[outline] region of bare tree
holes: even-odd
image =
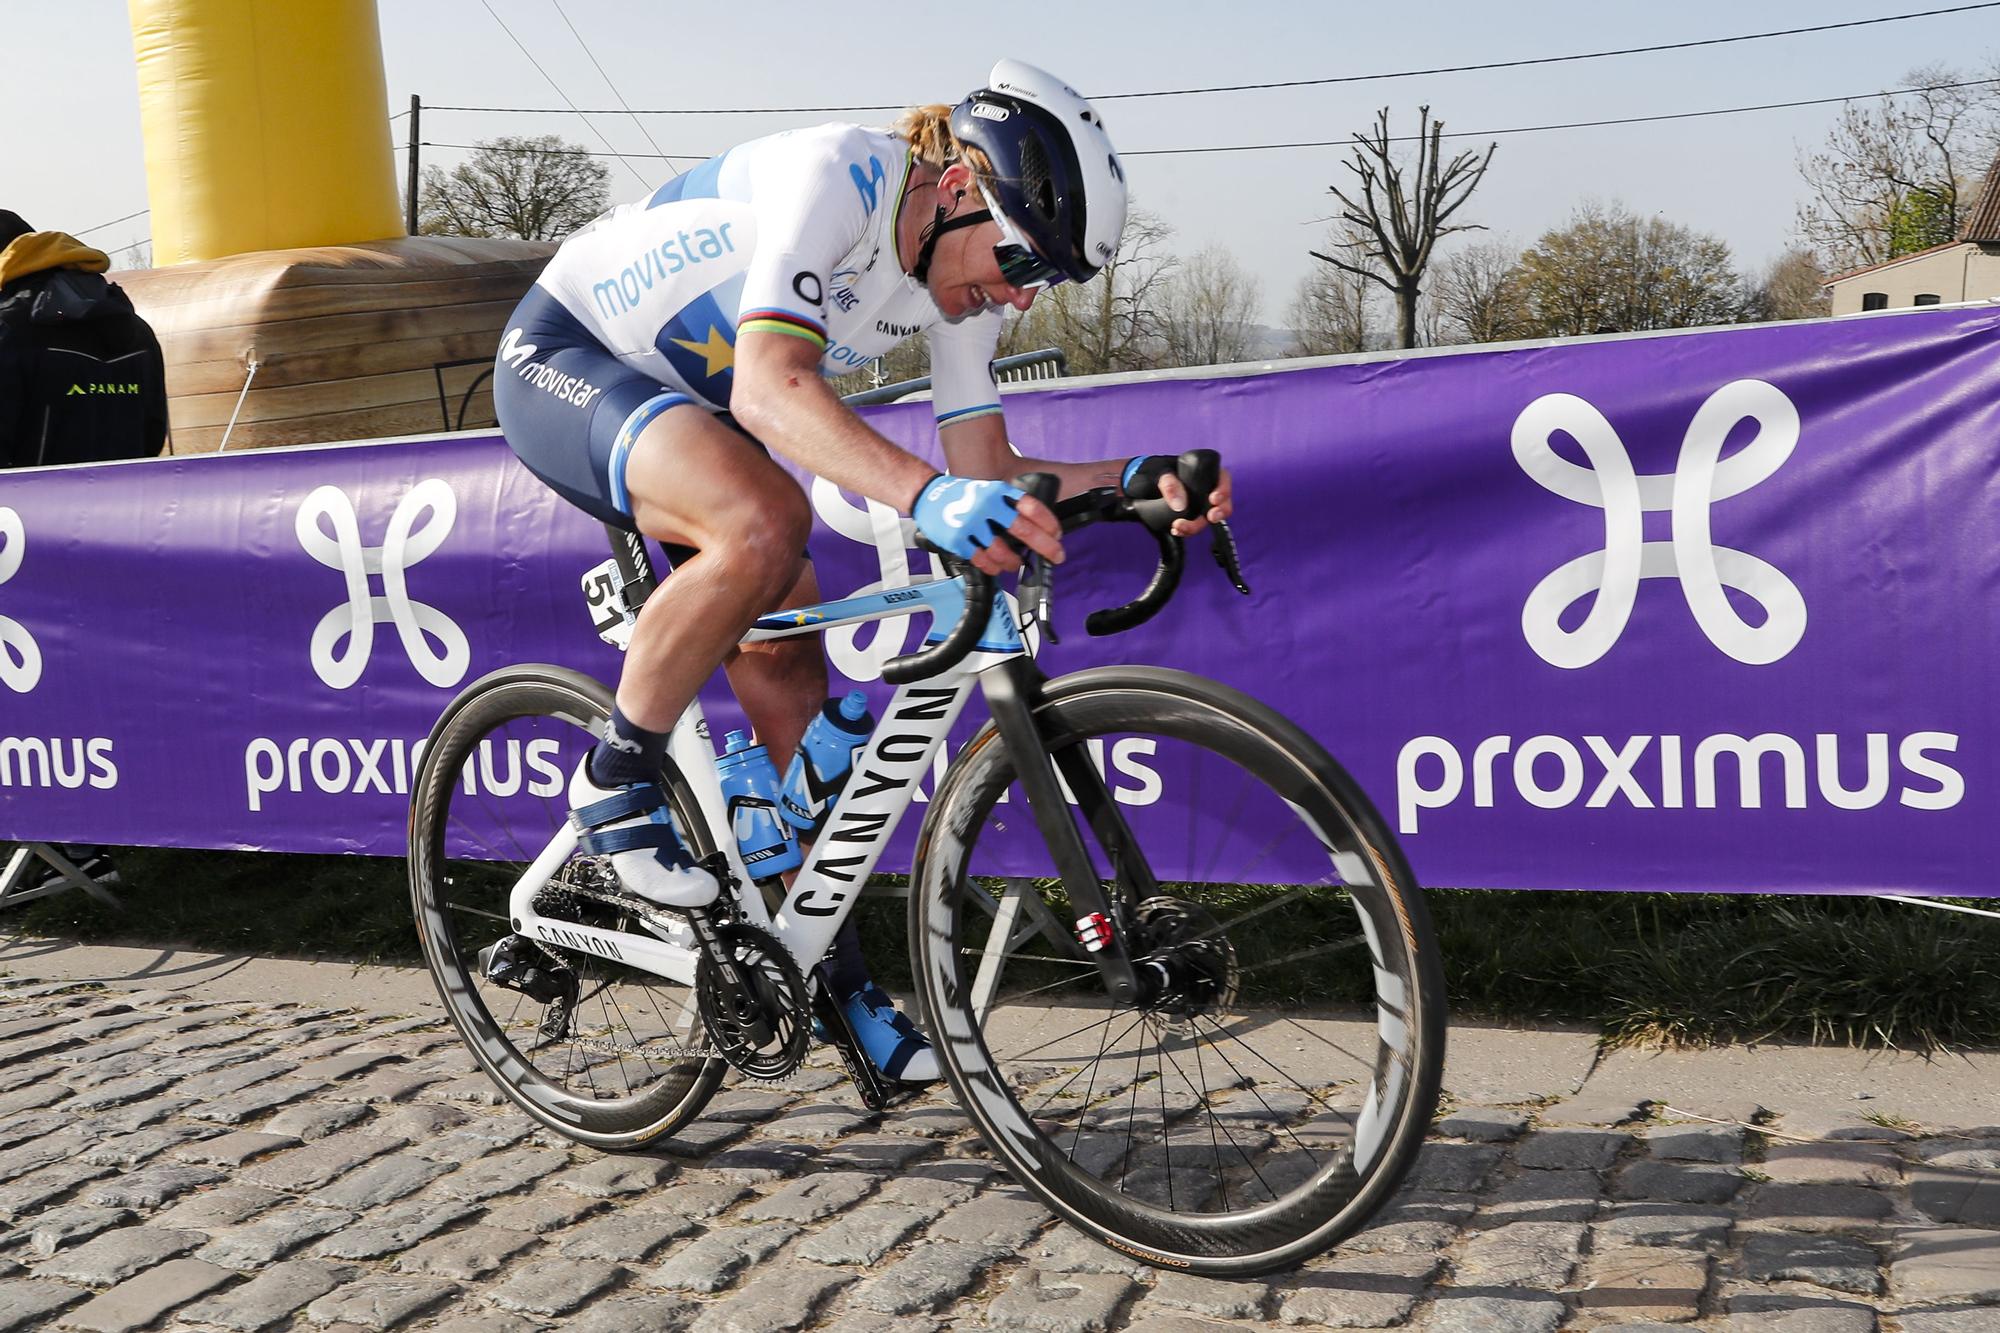
[[[1830,297],[1824,285],[1827,276],[1816,256],[1804,249],[1792,249],[1776,259],[1747,292],[1745,318],[1766,321],[1812,318],[1830,314]]]
[[[481,142],[467,159],[447,172],[435,166],[425,170],[420,194],[419,231],[423,234],[558,240],[587,223],[606,208],[608,169],[576,146],[552,135],[527,138],[507,136]]]
[[[1439,258],[1429,294],[1432,307],[1439,315],[1441,340],[1476,342],[1504,341],[1529,335],[1532,327],[1525,299],[1519,251],[1508,241],[1495,239],[1466,247]]]
[[[1371,251],[1382,269],[1365,274],[1389,290],[1397,305],[1399,346],[1415,347],[1417,304],[1423,277],[1438,238],[1478,224],[1447,225],[1449,219],[1466,201],[1482,179],[1497,145],[1491,143],[1483,155],[1468,150],[1443,165],[1440,160],[1443,121],[1432,122],[1426,106],[1420,107],[1417,156],[1406,183],[1403,167],[1392,152],[1387,107],[1379,110],[1373,135],[1356,134],[1351,159],[1345,165],[1359,178],[1359,201],[1336,185],[1328,188],[1344,207],[1341,216],[1371,237]],[[1312,251],[1313,257],[1350,272],[1358,271],[1354,265],[1332,255]]]
[[[930,349],[927,337],[919,335],[904,340],[879,357],[860,368],[832,379],[830,383],[837,394],[846,395],[885,385],[928,376],[930,372]]]
[[[1315,265],[1299,282],[1287,318],[1293,334],[1293,354],[1304,357],[1367,351],[1375,328],[1376,294],[1366,236],[1348,223],[1329,228],[1324,248],[1348,261],[1347,266]]]
[[[149,237],[135,242],[125,248],[109,252],[113,270],[122,271],[150,270],[154,265],[152,245]]]
[[[1982,87],[1946,87],[1968,81],[1963,72],[1936,64],[1909,71],[1903,82],[1914,91],[1866,103],[1848,103],[1821,149],[1801,159],[1799,167],[1810,193],[1798,210],[1797,229],[1805,244],[1840,269],[1872,265],[1955,239],[1973,201],[1972,191],[2000,144],[2000,94],[1990,82]]]
[[[998,350],[1003,355],[1054,347],[1064,351],[1069,375],[1085,375],[1147,368],[1154,364],[1163,342],[1159,304],[1175,261],[1163,248],[1173,229],[1157,215],[1136,207],[1128,213],[1117,257],[1088,284],[1065,283],[1042,292],[1028,312],[1008,322]]]
[[[1211,245],[1182,263],[1165,282],[1160,306],[1162,339],[1166,364],[1173,366],[1200,366],[1224,364],[1249,359],[1253,345],[1251,322],[1258,308],[1261,294],[1259,284],[1227,251]]]
[[[1721,324],[1738,321],[1743,311],[1742,285],[1731,264],[1728,248],[1722,240],[1656,217],[1642,219],[1620,205],[1584,204],[1566,227],[1545,233],[1521,258],[1521,289],[1532,333],[1547,337]]]

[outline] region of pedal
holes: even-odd
[[[839,1005],[832,1000],[829,988],[815,975],[812,982],[813,997],[812,1006],[816,1033],[836,1050],[867,1111],[879,1112],[920,1095],[929,1084],[910,1085],[886,1079],[867,1057]]]

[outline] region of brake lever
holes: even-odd
[[[1052,602],[1053,566],[1036,554],[1029,553],[1025,559],[1023,573],[1017,584],[1017,591],[1027,608],[1029,617],[1051,643],[1060,644],[1061,640],[1054,627],[1051,610]]]
[[[1227,520],[1215,520],[1210,523],[1212,542],[1211,550],[1216,561],[1237,591],[1244,595],[1251,595],[1251,590],[1244,579],[1238,548]]]
[[[1060,638],[1054,631],[1050,615],[1054,566],[1025,546],[1008,538],[1024,562],[1016,588],[1023,601],[1031,603],[1030,614],[1052,643],[1061,643]],[[1051,473],[1027,473],[1015,477],[1012,483],[1053,511],[1062,488],[1059,479]]]

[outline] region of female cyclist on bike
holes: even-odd
[[[671,727],[719,663],[770,754],[787,756],[827,692],[825,660],[815,642],[799,638],[739,649],[739,638],[760,615],[820,598],[804,549],[813,517],[804,491],[766,452],[767,447],[847,490],[899,508],[931,543],[995,575],[1020,568],[1019,547],[1060,562],[1060,529],[1050,510],[1001,479],[1035,470],[1059,476],[1065,493],[1149,476],[1177,511],[1187,497],[1166,456],[1073,463],[1021,457],[1010,446],[990,364],[1006,308],[1026,311],[1044,286],[1092,278],[1115,257],[1128,202],[1121,166],[1092,105],[1044,71],[1006,59],[961,103],[911,109],[891,132],[838,123],[780,133],[739,146],[598,219],[566,241],[510,319],[495,370],[495,406],[508,441],[530,471],[598,519],[668,543],[676,567],[636,620],[605,735],[571,781],[570,801],[584,849],[604,851],[625,888],[663,906],[704,906],[719,888],[679,847],[657,779]],[[948,475],[893,444],[848,410],[824,382],[923,330],[929,335],[936,416]],[[938,1077],[927,1042],[871,982],[851,922],[839,936],[825,976],[873,1062],[889,1077],[914,1082]],[[1176,522],[1189,535],[1232,511],[1226,472],[1203,513]]]

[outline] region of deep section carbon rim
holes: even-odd
[[[567,819],[567,783],[609,710],[609,694],[600,683],[561,668],[532,666],[497,671],[462,692],[435,729],[419,766],[411,825],[411,890],[422,947],[449,1013],[483,1069],[531,1116],[569,1136],[598,1146],[631,1148],[669,1134],[698,1114],[722,1076],[722,1063],[708,1055],[692,988],[593,953],[514,937],[508,913],[510,890]],[[537,895],[542,915],[622,931],[645,931],[647,925],[617,898],[616,882],[601,858],[570,855]],[[514,953],[539,970],[543,999],[488,979],[481,956],[512,935]],[[677,817],[702,854],[707,836],[677,775],[669,774],[668,789]]]
[[[1282,719],[1226,688],[1177,673],[1128,671],[1058,680],[1037,719],[1053,750],[1088,757],[1158,879],[1148,883],[1128,867],[1115,876],[1106,849],[1125,833],[1072,807],[1107,894],[1125,906],[1113,924],[1148,982],[1143,1004],[1111,1002],[1017,784],[1004,744],[990,730],[974,741],[945,780],[926,824],[911,915],[919,993],[948,1074],[971,1116],[1018,1177],[1076,1225],[1153,1261],[1215,1274],[1251,1274],[1298,1261],[1351,1231],[1379,1206],[1409,1164],[1434,1108],[1443,1048],[1442,988],[1424,909],[1400,853],[1372,807],[1323,751]],[[1184,820],[1147,817],[1169,786]]]

